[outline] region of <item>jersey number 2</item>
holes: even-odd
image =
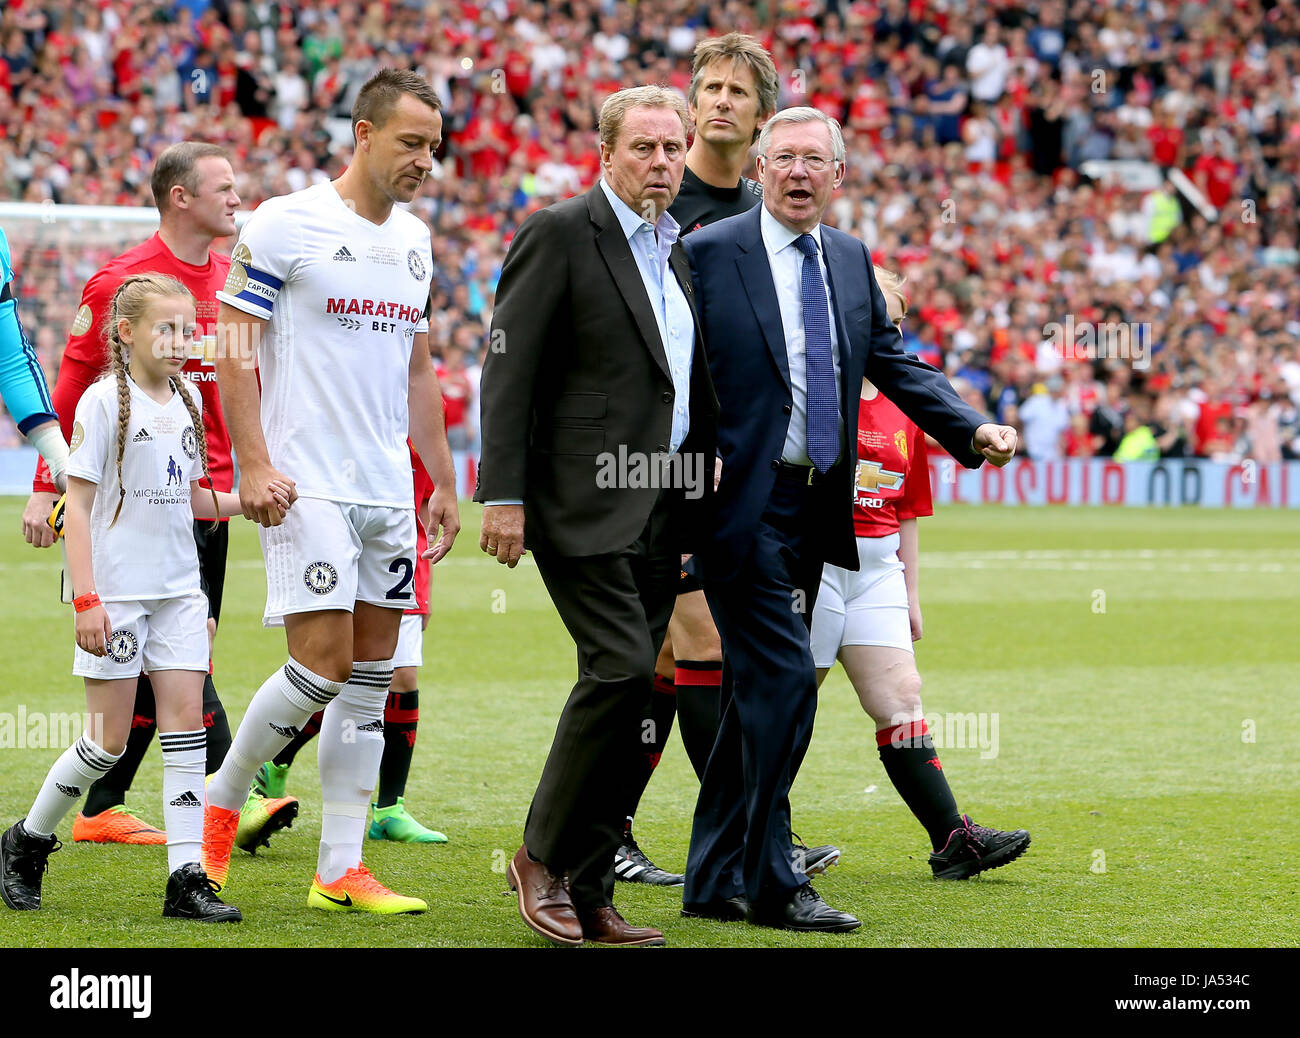
[[[414,571],[412,560],[405,558],[397,558],[388,567],[390,572],[395,574],[401,571],[402,575],[396,584],[388,590],[385,596],[387,600],[408,600],[412,598],[412,594],[408,589],[412,582]]]

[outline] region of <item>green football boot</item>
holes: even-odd
[[[270,799],[277,799],[285,796],[287,777],[291,765],[277,765],[273,762],[268,761],[262,765],[254,776],[252,789],[263,797]]]
[[[368,831],[369,838],[408,843],[448,843],[448,837],[440,832],[428,829],[415,820],[407,811],[404,805],[404,798],[398,797],[396,803],[383,809],[372,803],[373,818]]]

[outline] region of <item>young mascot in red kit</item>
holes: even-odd
[[[870,383],[864,379],[860,403],[859,465],[854,514],[860,565],[858,573],[826,564],[814,610],[811,641],[820,684],[838,656],[865,710],[875,720],[878,749],[890,781],[930,835],[933,851],[928,860],[937,879],[963,879],[1016,860],[1031,843],[1027,831],[1002,832],[977,825],[959,812],[926,725],[920,696],[921,682],[912,645],[923,634],[919,603],[917,517],[933,515],[924,434]],[[887,303],[890,320],[899,325],[906,310],[899,277],[877,266],[874,270]]]

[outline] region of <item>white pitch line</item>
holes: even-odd
[[[1256,573],[1271,574],[1300,573],[1300,561],[1290,564],[1274,562],[1184,562],[1148,560],[987,559],[969,557],[960,559],[927,557],[923,552],[920,561],[922,568],[953,570],[987,570],[1104,572],[1205,573]]]
[[[1270,558],[1292,558],[1300,560],[1300,549],[1288,548],[1231,549],[1211,548],[1207,549],[1051,549],[963,551],[923,550],[922,557],[971,558],[992,560],[1049,559],[1129,559],[1244,558],[1266,555]]]

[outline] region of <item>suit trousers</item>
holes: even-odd
[[[642,720],[651,695],[654,666],[674,606],[680,567],[680,552],[667,491],[663,491],[638,539],[620,552],[590,556],[564,556],[535,548],[533,553],[546,588],[577,649],[578,677],[563,711],[525,824],[525,846],[556,875],[568,872],[572,899],[580,912],[612,904],[614,855],[621,841],[631,790],[643,765]]]
[[[754,906],[781,905],[808,879],[793,864],[788,795],[811,739],[817,703],[817,685],[809,633],[822,567],[807,485],[778,481],[756,530],[753,550],[734,579],[712,583],[705,574],[705,593],[722,641],[724,664],[722,723],[703,778],[694,817],[683,902],[702,905],[742,895]]]

